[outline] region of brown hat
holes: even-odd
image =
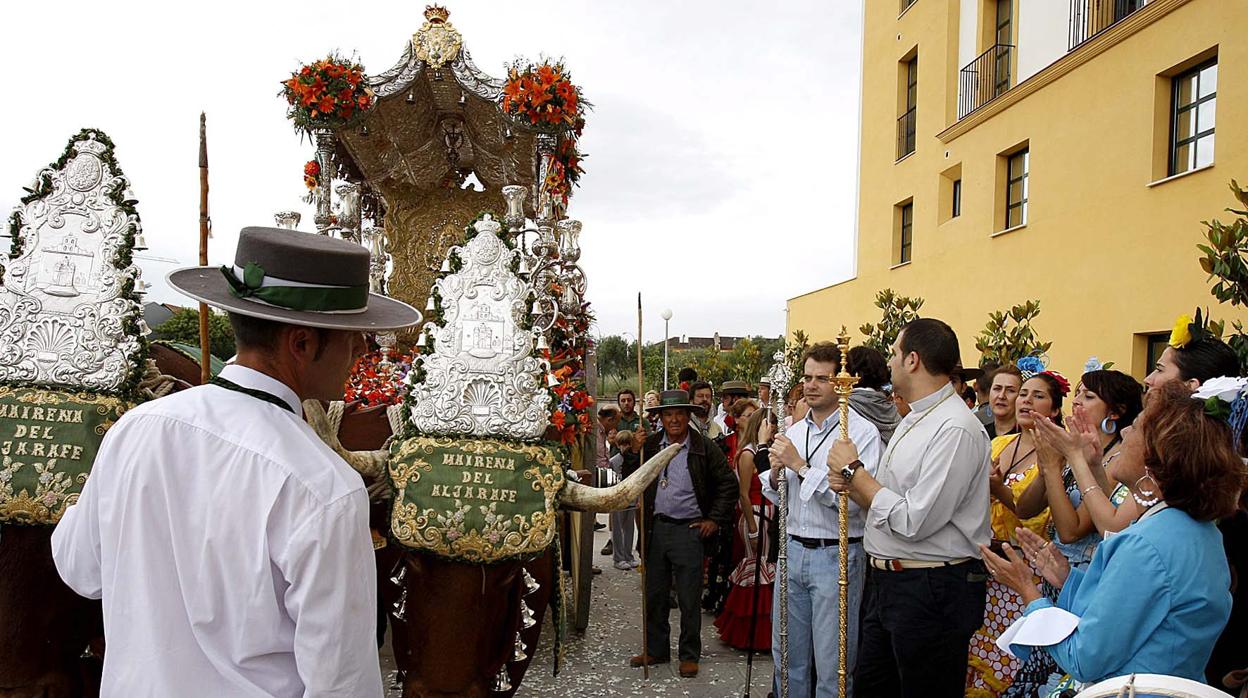
[[[741,381],[737,381],[727,381],[722,384],[720,391],[721,395],[729,395],[748,396],[750,392],[747,382]]]
[[[705,416],[706,410],[704,406],[692,404],[689,400],[689,395],[687,391],[681,390],[665,390],[660,393],[659,398],[659,404],[646,409],[646,413],[655,412],[660,412],[665,409],[682,408],[696,413],[700,416]]]
[[[226,311],[292,325],[370,332],[401,328],[421,323],[421,312],[404,303],[369,291],[369,252],[358,244],[322,235],[277,228],[247,227],[240,232],[233,266],[184,268],[169,272],[167,283],[185,295]]]

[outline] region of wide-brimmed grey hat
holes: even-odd
[[[660,401],[658,405],[646,408],[646,413],[655,412],[660,412],[665,409],[672,409],[674,408],[685,409],[700,416],[705,416],[707,411],[705,407],[701,405],[692,404],[689,400],[689,394],[686,390],[666,390],[661,392],[659,397]]]
[[[402,328],[421,323],[421,313],[407,304],[369,291],[369,251],[358,244],[322,235],[277,228],[246,227],[240,233],[233,266],[184,268],[171,271],[166,278],[171,287],[190,297],[226,311],[273,321],[303,326],[370,332]]]

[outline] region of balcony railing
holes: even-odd
[[[1012,86],[1012,77],[1014,54],[1012,45],[998,44],[989,48],[960,71],[958,117],[962,118],[1009,90]]]
[[[1107,29],[1145,5],[1148,0],[1071,0],[1070,19],[1069,50],[1073,49]]]
[[[911,108],[897,119],[897,152],[896,159],[900,159],[914,152],[916,145],[916,108]]]

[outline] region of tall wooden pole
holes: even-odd
[[[647,573],[646,564],[646,556],[648,552],[648,543],[646,539],[645,516],[644,511],[645,501],[644,490],[638,504],[638,518],[639,536],[641,540],[641,558],[639,568],[641,584],[642,635],[641,641],[642,647],[641,654],[644,678],[648,681],[649,675],[647,637],[648,632],[647,619],[646,586]],[[638,396],[644,396],[644,367],[642,353],[642,331],[643,327],[641,294],[639,291],[637,306],[637,344]],[[645,462],[645,443],[643,439],[641,450],[639,454],[640,462]],[[646,419],[643,400],[643,407],[641,413],[641,419]]]
[[[838,695],[843,696],[847,695],[848,604],[848,557],[849,536],[848,529],[850,500],[847,492],[841,492],[838,496],[839,529],[838,534],[839,597],[838,612]],[[840,353],[840,370],[836,377],[836,386],[835,391],[839,398],[840,422],[840,435],[842,440],[849,441],[849,397],[857,380],[847,369],[850,336],[843,325],[837,342]]]
[[[208,177],[208,162],[206,138],[206,115],[201,111],[199,151],[200,190],[199,243],[199,266],[208,266],[208,242],[210,226],[208,207],[209,182]],[[207,384],[211,378],[211,371],[208,305],[202,302],[199,305],[199,328],[201,355],[201,384]]]

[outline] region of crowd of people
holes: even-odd
[[[812,345],[784,405],[772,404],[769,384],[723,383],[716,406],[712,386],[682,371],[682,390],[646,393],[642,413],[631,390],[617,396],[628,426],[614,431],[612,466],[626,476],[644,454],[676,442],[688,445],[649,488],[644,501],[648,656],[632,657],[632,664],[670,662],[669,615],[673,599],[680,610],[680,675],[697,675],[702,611],[711,613],[722,641],[735,648],[772,653],[777,680],[787,674],[789,696],[837,695],[839,587],[838,493],[849,494],[849,688],[858,696],[1060,697],[1099,680],[1138,672],[1177,676],[1225,688],[1224,679],[1248,666],[1248,604],[1238,582],[1248,564],[1248,506],[1245,502],[1248,394],[1235,351],[1203,328],[1182,322],[1144,383],[1091,358],[1074,383],[1040,357],[1028,356],[1014,364],[962,367],[957,336],[940,320],[921,318],[904,327],[888,356],[862,345],[842,354],[831,342]],[[781,658],[777,561],[779,481],[787,478],[787,653]],[[611,519],[616,567],[631,568],[633,513]],[[858,381],[849,398],[849,440],[842,440],[835,378],[843,362]]]

